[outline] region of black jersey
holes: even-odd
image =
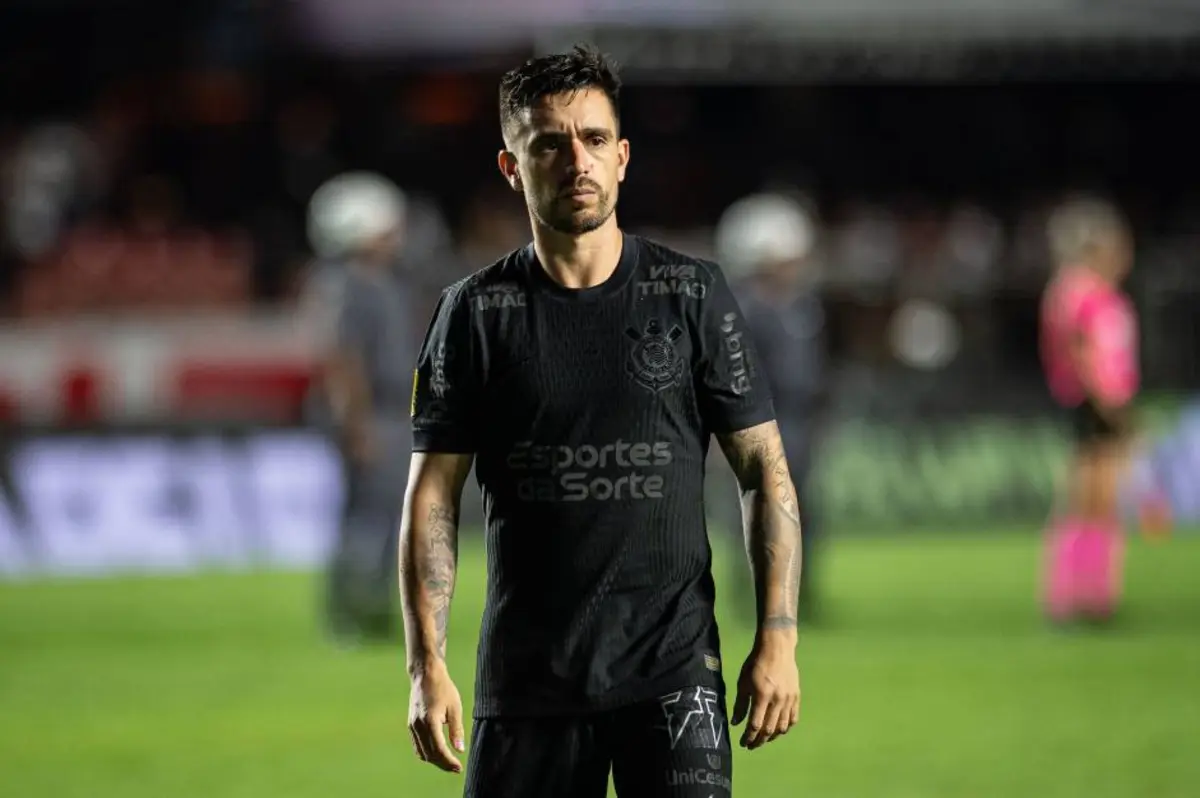
[[[704,501],[704,468],[711,435],[741,430],[775,418],[768,387],[761,376],[736,302],[719,268],[626,233],[619,265],[607,282],[578,291],[557,285],[542,269],[531,245],[445,289],[418,359],[413,397],[415,451],[474,453],[485,513],[488,561],[487,597],[478,658],[475,716],[570,713],[609,709],[659,696],[688,684],[723,689]]]

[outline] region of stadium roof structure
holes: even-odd
[[[720,12],[706,1],[707,13],[689,19],[685,3],[670,3],[679,15],[668,21],[643,10],[636,25],[612,18],[546,31],[537,41],[538,50],[553,50],[575,40],[591,40],[615,57],[631,82],[755,82],[821,80],[1101,79],[1105,80],[1187,78],[1200,74],[1200,0],[848,0],[720,0]]]
[[[631,82],[831,81],[1093,78],[1106,80],[1195,76],[1200,72],[1200,0],[503,0],[336,0],[292,0],[288,7],[297,35],[308,45],[344,58],[448,57],[485,58],[490,54],[557,51],[579,40],[593,41],[618,59]]]

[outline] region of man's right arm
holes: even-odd
[[[449,674],[445,661],[450,610],[457,572],[458,526],[461,493],[479,443],[478,429],[482,378],[476,367],[472,317],[460,283],[443,292],[416,363],[412,398],[413,454],[401,525],[399,567],[406,641],[407,667],[412,683],[409,713],[409,728],[417,756],[447,771],[460,772],[462,767],[445,740],[443,727],[448,726],[453,748],[463,751],[463,715],[461,697]]]
[[[461,495],[474,458],[469,454],[418,452],[413,455],[401,526],[399,556],[400,586],[405,628],[408,672],[413,678],[422,675],[433,665],[445,661],[450,610],[456,579],[458,547],[458,523]]]

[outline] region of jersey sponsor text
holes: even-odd
[[[522,500],[536,502],[564,502],[660,499],[664,494],[665,480],[663,474],[646,471],[670,465],[674,459],[671,444],[667,442],[618,441],[599,445],[586,444],[574,447],[563,445],[546,445],[521,442],[508,454],[507,466],[515,472],[535,472],[517,479],[518,494]]]

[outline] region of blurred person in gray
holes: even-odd
[[[803,536],[803,556],[800,603],[801,618],[815,620],[814,542],[819,535],[819,524],[814,521],[813,461],[827,401],[825,313],[818,292],[813,253],[816,241],[816,225],[812,215],[801,202],[781,193],[762,193],[742,198],[726,209],[715,230],[715,257],[725,268],[742,311],[761,368],[770,384],[784,447],[799,499]],[[739,602],[753,607],[753,585],[744,567],[734,568]],[[730,521],[738,541],[743,540],[739,523]]]
[[[317,412],[336,438],[345,463],[346,495],[341,527],[329,560],[325,613],[330,634],[343,642],[398,639],[398,596],[395,580],[399,515],[406,486],[411,444],[409,417],[413,368],[423,332],[414,323],[424,317],[420,287],[408,283],[397,263],[405,249],[407,200],[403,192],[388,180],[374,173],[350,172],[335,176],[316,190],[309,203],[308,236],[318,260],[306,291],[308,320],[319,327],[318,335],[326,351]]]

